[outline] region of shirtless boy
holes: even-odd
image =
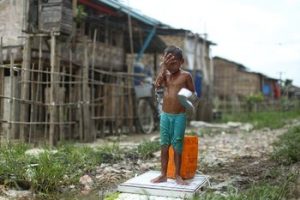
[[[181,88],[186,88],[195,93],[195,88],[193,82],[192,77],[190,73],[181,69],[181,65],[184,63],[183,54],[181,49],[175,46],[168,46],[164,51],[164,55],[163,55],[159,73],[156,79],[155,86],[157,88],[163,87],[164,89],[162,111],[160,118],[160,128],[161,150],[161,175],[151,180],[151,182],[156,183],[163,182],[167,181],[167,169],[169,157],[169,149],[172,144],[174,150],[175,172],[175,179],[177,184],[184,185],[188,184],[180,177],[181,157],[183,145],[183,142],[186,124],[186,118],[185,109],[180,103],[178,99],[177,95]]]

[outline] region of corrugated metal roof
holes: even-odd
[[[121,11],[125,13],[130,14],[130,16],[147,24],[152,26],[156,26],[158,25],[167,27],[171,28],[170,26],[150,17],[144,15],[138,11],[128,6],[127,6],[120,2],[115,0],[97,0],[97,1],[105,4],[113,8]]]

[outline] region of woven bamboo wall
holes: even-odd
[[[235,88],[236,95],[237,95],[241,97],[246,97],[250,95],[257,94],[261,91],[260,80],[260,78],[258,74],[242,71],[237,71],[237,72]]]
[[[222,98],[227,98],[230,96],[235,94],[235,83],[236,85],[235,79],[237,75],[237,69],[234,65],[223,60],[215,59],[214,60],[214,92],[215,96],[218,96]]]
[[[260,76],[258,74],[242,70],[238,65],[233,62],[224,59],[214,58],[214,88],[215,96],[224,99],[230,99],[234,96],[242,99],[252,94],[258,94],[261,90]]]

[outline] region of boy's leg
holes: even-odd
[[[174,137],[172,143],[174,151],[175,172],[175,175],[176,183],[182,185],[187,185],[187,184],[182,178],[180,175],[181,165],[182,157],[182,153],[184,136],[186,125],[186,115],[183,115],[176,117],[174,131]]]
[[[161,175],[151,180],[152,183],[156,183],[163,182],[167,181],[167,169],[169,156],[170,136],[169,138],[170,130],[170,123],[168,117],[165,113],[162,113],[160,117],[160,131],[161,149]]]
[[[167,181],[167,171],[169,156],[169,146],[165,145],[161,147],[161,175],[151,180],[152,183],[156,183],[165,182]]]
[[[175,170],[175,179],[177,184],[183,185],[187,185],[187,182],[184,181],[180,175],[181,166],[182,154],[175,151],[175,148],[174,150],[174,154]]]

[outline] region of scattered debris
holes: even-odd
[[[53,154],[57,153],[57,150],[50,150],[50,151],[48,150],[36,148],[32,148],[34,149],[30,149],[25,152],[25,155],[36,157],[38,157],[40,154],[48,152]]]
[[[218,124],[214,123],[209,123],[201,121],[191,121],[190,124],[192,127],[199,128],[209,128],[222,130],[237,129],[249,132],[249,131],[253,130],[254,126],[252,124],[248,123],[233,122],[221,123]]]

